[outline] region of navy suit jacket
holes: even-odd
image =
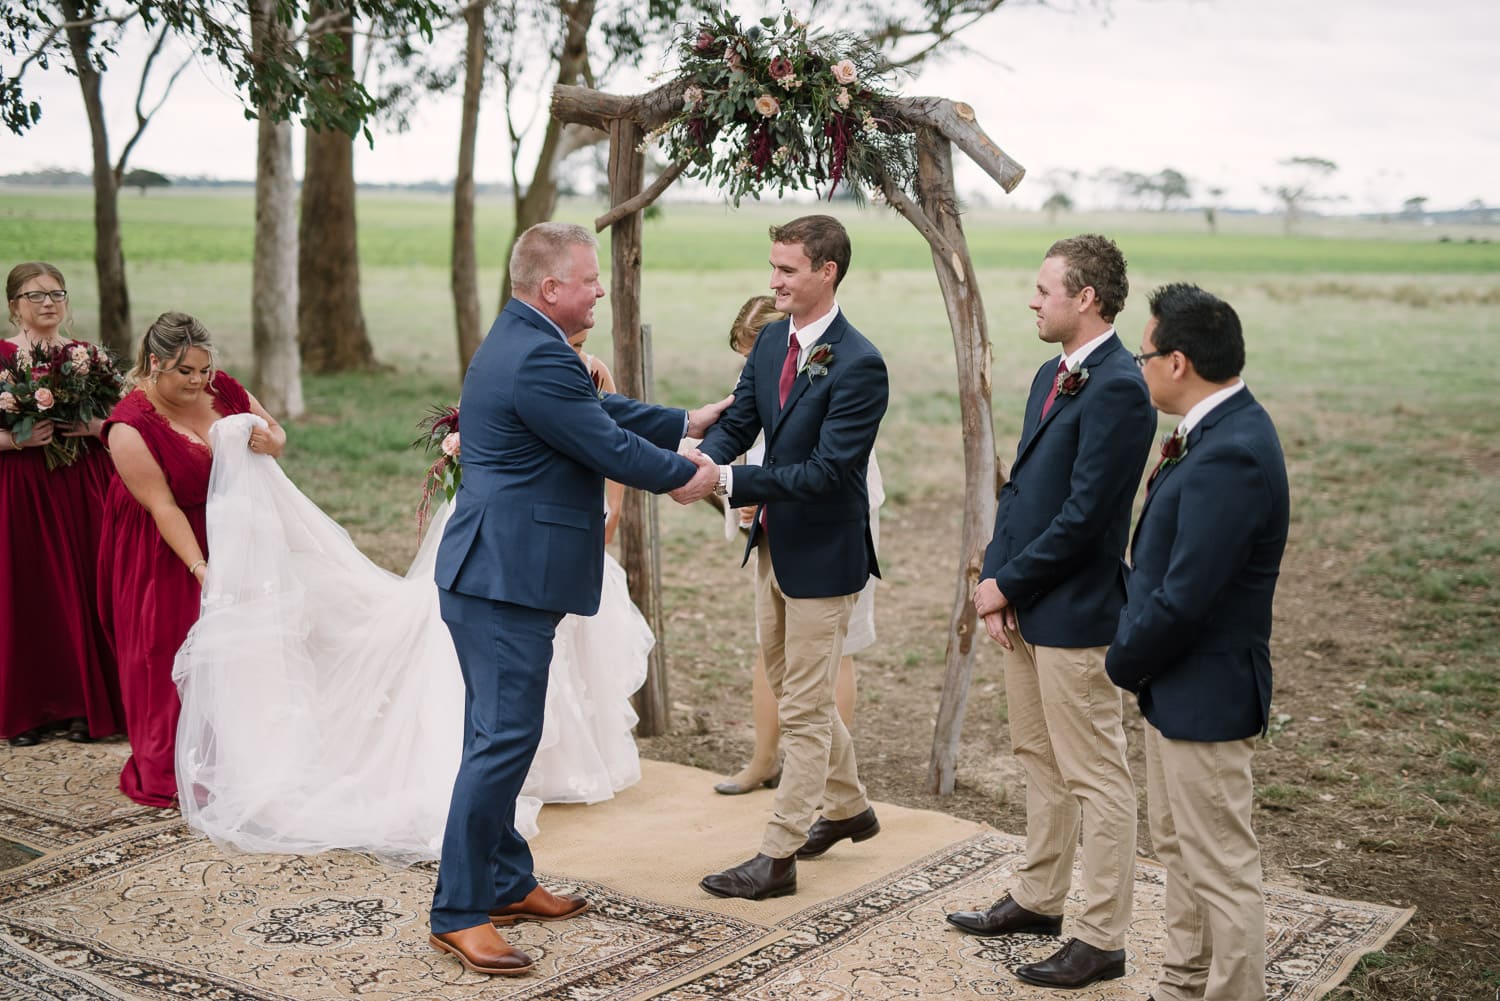
[[[888,403],[888,373],[878,349],[848,322],[841,310],[812,351],[826,344],[832,352],[824,375],[814,376],[810,368],[797,375],[783,408],[779,401],[779,380],[787,349],[789,320],[766,325],[755,342],[735,390],[735,400],[702,441],[701,449],[722,464],[747,451],[759,433],[766,434],[763,464],[734,467],[731,506],[765,506],[771,560],[781,591],[791,598],[831,597],[859,592],[871,576],[880,576],[871,531],[866,477],[869,457]],[[759,508],[744,551],[746,560],[761,532]]]
[[[1272,602],[1289,525],[1288,481],[1280,443],[1271,418],[1246,388],[1219,404],[1188,434],[1184,458],[1160,469],[1149,489],[1132,545],[1127,602],[1106,660],[1107,673],[1117,685],[1137,693],[1142,713],[1166,738],[1225,742],[1264,733],[1269,716],[1272,682],[1269,642],[1272,629]]]
[[[461,395],[462,481],[437,554],[435,579],[446,590],[546,611],[591,615],[599,609],[604,549],[604,478],[659,493],[687,483],[698,467],[674,451],[684,433],[685,411],[645,404],[612,393],[601,398],[579,356],[545,318],[526,305],[512,299],[501,313],[468,367]]]
[[[1103,646],[1111,640],[1125,596],[1121,565],[1129,534],[1131,509],[1155,431],[1156,414],[1137,366],[1116,334],[1095,349],[1083,363],[1089,378],[1076,395],[1059,395],[1044,419],[1040,413],[1057,373],[1056,357],[1041,365],[1031,387],[1016,458],[999,496],[993,535],[986,553],[980,579],[994,578],[1002,594],[1015,608],[1022,638],[1035,645],[1070,648]]]

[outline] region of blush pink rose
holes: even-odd
[[[779,103],[771,94],[763,94],[755,100],[755,110],[765,117],[772,117],[779,113],[780,108]]]
[[[51,409],[55,404],[54,396],[51,390],[43,387],[36,390],[34,398],[39,410],[44,411]]]
[[[441,444],[441,449],[444,454],[450,457],[458,457],[460,453],[460,432],[452,432],[445,436]]]
[[[838,83],[846,86],[857,81],[858,77],[858,72],[853,62],[847,58],[836,63],[832,67],[832,72]]]

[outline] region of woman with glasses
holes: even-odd
[[[0,507],[6,522],[0,536],[0,734],[14,747],[36,745],[53,729],[64,729],[69,740],[81,742],[119,732],[122,720],[115,666],[97,614],[95,566],[105,495],[113,468],[98,441],[101,422],[71,426],[42,418],[25,434],[0,429]],[[29,261],[11,269],[5,286],[13,335],[0,342],[0,407],[14,414],[18,408],[8,386],[24,377],[22,364],[78,343],[64,333],[69,314],[64,276],[54,265]],[[81,455],[71,464],[49,469],[44,446],[63,435],[82,440]]]

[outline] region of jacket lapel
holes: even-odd
[[[1159,496],[1166,479],[1191,456],[1194,449],[1208,432],[1225,418],[1256,402],[1247,387],[1235,394],[1213,409],[1188,433],[1185,452],[1182,459],[1177,462],[1160,466],[1154,480],[1149,483],[1141,511],[1131,541],[1132,553],[1142,523],[1154,497]]]
[[[768,446],[788,414],[811,385],[812,380],[808,371],[800,371],[794,380],[785,403],[781,406],[767,439]],[[828,344],[831,348],[841,341],[848,325],[841,310],[837,317],[816,343],[816,345]],[[779,397],[780,368],[773,375],[774,398]],[[827,363],[831,366],[837,363],[838,357],[835,350],[834,357]],[[781,353],[781,358],[784,365],[785,354]]]
[[[1040,416],[1040,409],[1054,381],[1050,380],[1033,387],[1032,397],[1037,399],[1035,403],[1037,415],[1030,434],[1026,436],[1018,452],[1013,469],[1020,466],[1041,432],[1060,412],[1074,400],[1074,395],[1058,394],[1045,416]],[[1123,348],[1118,334],[1114,334],[1090,354],[1081,368],[1090,371],[1099,365],[1112,353]],[[1032,423],[1031,411],[1032,402],[1028,399],[1027,425]],[[1049,363],[1051,370],[1055,372],[1057,365],[1055,360]],[[1078,392],[1087,392],[1087,383]]]

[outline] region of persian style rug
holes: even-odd
[[[1019,839],[940,814],[879,805],[881,836],[800,865],[798,895],[761,903],[717,900],[696,888],[701,875],[753,855],[771,795],[724,798],[710,792],[715,777],[694,769],[646,761],[643,783],[604,805],[544,809],[535,849],[543,883],[590,896],[592,910],[570,922],[518,924],[505,935],[538,960],[533,976],[494,979],[470,973],[426,944],[426,916],[435,874],[431,863],[400,869],[348,851],[304,856],[228,854],[159,811],[133,825],[103,807],[103,762],[92,747],[58,748],[73,772],[68,781],[33,762],[23,769],[6,755],[4,804],[12,814],[44,816],[32,795],[60,816],[71,802],[95,804],[96,828],[76,823],[37,861],[0,874],[0,999],[221,999],[225,1001],[442,1001],[483,997],[583,1001],[947,998],[1053,998],[1012,978],[1009,967],[1050,954],[1057,940],[1026,936],[985,940],[960,935],[942,921],[945,911],[986,905],[1004,893],[1021,852]],[[1381,947],[1411,912],[1275,889],[1268,891],[1271,997],[1311,1001],[1336,985],[1361,954]],[[1138,864],[1128,977],[1072,995],[1084,999],[1147,997],[1160,964],[1162,870],[1145,860]],[[4,835],[22,840],[16,823]]]

